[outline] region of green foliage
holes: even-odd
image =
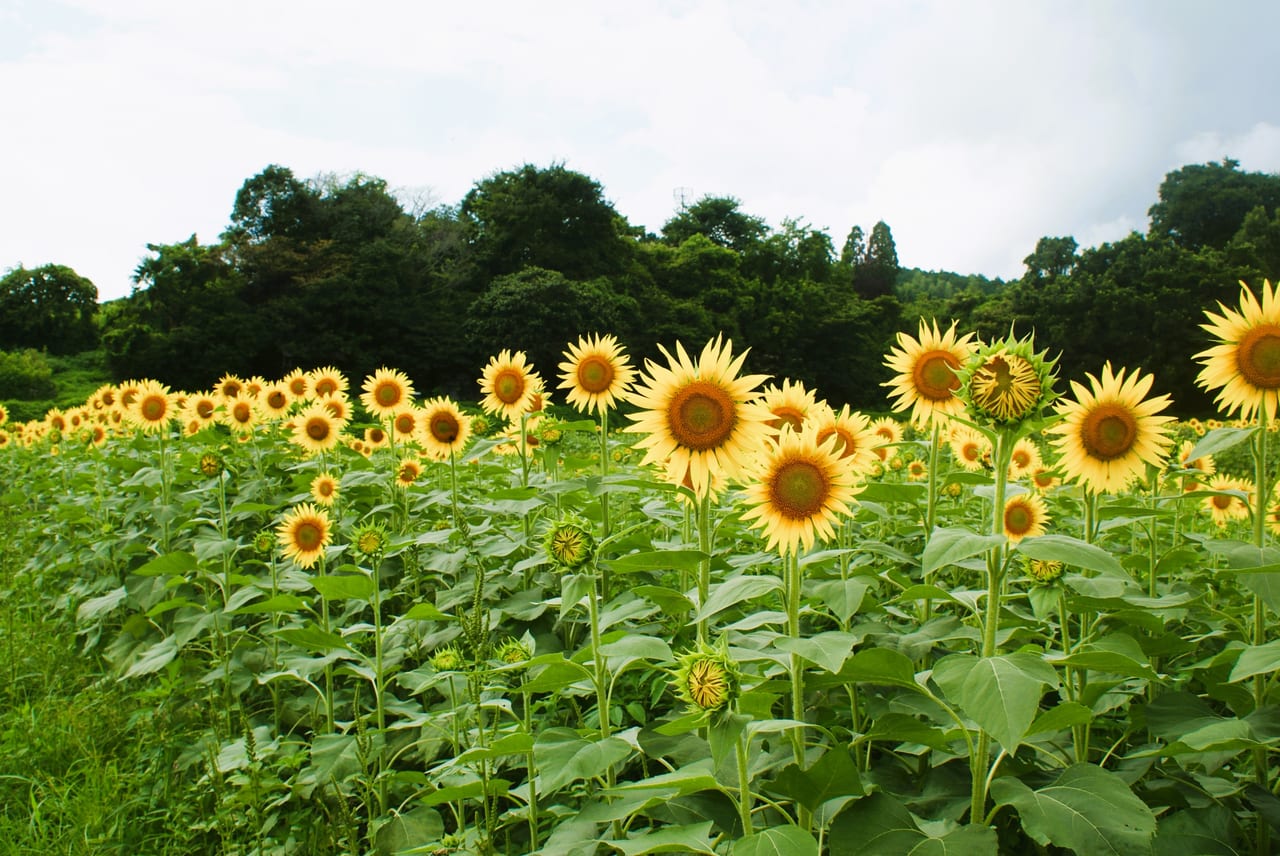
[[[95,347],[97,340],[95,317],[98,308],[96,287],[69,267],[49,264],[30,271],[20,266],[7,272],[0,280],[0,348],[40,348],[56,354],[69,354]]]
[[[26,349],[20,351],[0,352],[0,399],[51,400],[57,391],[53,378],[53,370],[44,354],[34,349]]]
[[[701,235],[718,246],[741,253],[752,248],[765,238],[769,231],[763,219],[740,211],[740,200],[732,197],[704,196],[692,204],[681,208],[661,229],[663,238],[671,246],[679,246],[696,235]]]
[[[1280,175],[1239,171],[1239,162],[1226,157],[1221,163],[1187,165],[1166,175],[1158,191],[1159,199],[1149,210],[1151,221],[1150,236],[1170,238],[1181,247],[1192,250],[1203,248],[1223,249],[1242,225],[1250,212],[1261,205],[1266,216],[1274,215],[1280,203]]]

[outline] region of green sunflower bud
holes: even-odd
[[[463,659],[461,653],[451,645],[440,649],[434,653],[430,661],[432,667],[438,672],[459,671],[463,665]]]
[[[717,711],[731,707],[739,695],[741,682],[741,673],[722,640],[719,647],[713,648],[705,643],[699,643],[698,647],[677,657],[677,667],[672,673],[672,686],[678,698],[684,701],[692,713]]]
[[[980,346],[958,373],[961,385],[956,394],[967,404],[969,414],[975,422],[1003,427],[1015,427],[1038,415],[1056,396],[1053,390],[1056,360],[1047,360],[1046,351],[1035,353],[1033,336],[1015,340],[1011,332],[1008,337]]]
[[[595,540],[591,533],[583,526],[570,521],[561,521],[553,526],[544,539],[544,548],[548,557],[552,563],[565,570],[576,570],[589,563],[594,557],[596,546]]]

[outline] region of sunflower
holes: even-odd
[[[687,476],[693,492],[699,497],[708,495],[714,473],[730,478],[743,469],[768,436],[768,411],[751,401],[755,388],[766,379],[764,375],[738,375],[747,353],[732,357],[732,343],[719,337],[707,343],[695,365],[679,342],[674,355],[660,347],[669,364],[664,367],[650,361],[646,364],[647,376],[629,399],[642,410],[631,417],[635,422],[622,430],[646,434],[634,445],[647,451],[641,463],[665,466],[667,481],[679,485]]]
[[[1059,465],[1067,478],[1079,481],[1091,492],[1101,493],[1121,490],[1133,478],[1140,475],[1147,464],[1161,466],[1172,442],[1165,427],[1174,417],[1156,415],[1170,404],[1168,397],[1163,395],[1145,400],[1154,378],[1136,371],[1126,379],[1124,368],[1115,375],[1107,362],[1099,379],[1087,374],[1090,390],[1074,380],[1071,384],[1076,401],[1061,402],[1055,409],[1065,418],[1049,428],[1049,433],[1059,435],[1052,442],[1061,455]]]
[[[1280,387],[1280,302],[1277,298],[1277,287],[1264,280],[1260,301],[1242,281],[1238,312],[1218,302],[1221,314],[1205,311],[1209,323],[1200,326],[1218,340],[1218,344],[1194,355],[1204,365],[1195,382],[1208,390],[1219,389],[1215,402],[1229,415],[1237,411],[1246,421],[1261,411],[1270,421],[1275,418]]]
[[[331,536],[331,522],[326,511],[308,503],[303,503],[287,513],[276,528],[277,540],[282,547],[286,558],[292,558],[301,568],[309,568],[322,558]]]
[[[399,463],[396,473],[396,483],[401,487],[407,488],[413,485],[421,475],[422,471],[422,466],[415,458],[404,458]]]
[[[245,382],[234,374],[227,373],[216,383],[214,391],[223,398],[235,398],[241,396],[245,391]]]
[[[878,441],[874,451],[881,461],[885,461],[897,453],[896,449],[892,448],[892,444],[900,443],[903,438],[903,428],[893,417],[880,417],[870,423],[870,430]]]
[[[238,398],[231,398],[224,401],[223,408],[222,422],[239,433],[248,433],[259,420],[259,409],[253,399],[246,395]]]
[[[363,435],[364,444],[371,449],[380,448],[389,445],[389,437],[385,429],[379,426],[370,426],[364,430]]]
[[[955,426],[950,435],[948,443],[956,463],[964,469],[973,472],[981,471],[990,464],[991,445],[987,438],[977,431],[965,426]]]
[[[1032,493],[1021,493],[1009,498],[1005,503],[1003,517],[1003,532],[1010,542],[1015,544],[1027,537],[1037,537],[1045,534],[1045,525],[1048,519],[1047,511],[1044,501],[1039,495]]]
[[[1226,527],[1231,521],[1248,517],[1250,507],[1253,501],[1253,484],[1242,479],[1224,475],[1217,475],[1210,480],[1206,487],[1211,491],[1221,492],[1214,495],[1205,497],[1203,505],[1210,512],[1213,522],[1219,527]]]
[[[307,377],[312,395],[319,398],[325,398],[335,395],[345,395],[349,387],[348,380],[342,372],[331,366],[316,369],[309,373]]]
[[[1038,448],[1030,438],[1024,437],[1016,441],[1010,453],[1010,462],[1007,477],[1010,482],[1018,479],[1038,468],[1043,466],[1043,461]]]
[[[597,413],[614,408],[625,396],[636,375],[628,357],[613,335],[590,337],[582,336],[576,344],[570,344],[564,353],[565,361],[559,364],[562,381],[557,388],[568,389],[567,402],[580,410]]]
[[[251,398],[256,399],[259,397],[262,391],[267,385],[265,378],[259,375],[255,375],[244,381],[244,394]]]
[[[775,431],[781,431],[785,425],[798,432],[803,426],[809,415],[816,407],[815,393],[806,389],[802,383],[784,380],[780,387],[771,384],[765,388],[757,401],[773,415],[768,424]]]
[[[368,412],[379,418],[391,416],[411,401],[415,393],[411,382],[407,376],[400,371],[384,367],[377,370],[372,376],[367,377],[362,386],[363,391],[360,400]]]
[[[912,422],[923,425],[931,424],[936,418],[962,413],[965,403],[955,395],[961,384],[957,373],[975,350],[972,333],[957,338],[955,321],[944,334],[940,332],[935,319],[928,324],[920,318],[918,340],[904,333],[897,333],[897,344],[886,357],[884,364],[898,373],[893,379],[882,384],[890,389],[890,396],[897,399],[893,406],[894,411],[912,410]]]
[[[278,420],[283,418],[288,414],[293,402],[293,398],[286,384],[282,380],[265,386],[257,399],[257,403],[263,415],[272,420]]]
[[[184,413],[188,418],[197,419],[204,425],[210,424],[216,421],[219,402],[218,396],[211,392],[199,393],[189,396],[184,407]]]
[[[2,425],[8,421],[8,413],[4,406],[0,403],[0,425]]]
[[[820,445],[833,435],[837,438],[836,449],[839,455],[856,474],[866,474],[878,458],[874,448],[881,444],[881,439],[871,430],[869,418],[860,412],[850,411],[848,405],[844,405],[838,413],[825,403],[819,403],[810,415],[810,422],[816,433],[816,441]]]
[[[464,448],[471,434],[471,419],[460,411],[458,407],[450,398],[438,397],[425,402],[419,413],[418,422],[417,439],[427,456],[437,460],[449,460],[450,456]]]
[[[1280,535],[1280,491],[1273,490],[1271,502],[1268,507],[1266,515],[1266,524],[1271,533],[1276,535]]]
[[[310,492],[317,504],[328,507],[333,505],[339,494],[339,484],[337,479],[332,475],[326,472],[320,474],[313,478],[310,484]]]
[[[295,417],[291,441],[311,453],[323,452],[333,448],[340,440],[342,425],[332,415],[322,402],[317,401],[307,407]]]
[[[678,698],[685,702],[690,713],[708,713],[732,706],[738,697],[741,685],[742,673],[723,640],[718,647],[714,648],[701,642],[696,649],[679,655],[676,659],[676,667],[672,672],[672,687]]]
[[[176,414],[172,394],[168,386],[155,381],[144,381],[139,385],[137,394],[127,412],[129,422],[146,434],[165,430]]]
[[[118,391],[117,406],[125,412],[132,405],[139,393],[141,382],[134,380],[128,380],[121,384]]]
[[[416,429],[418,425],[418,409],[413,403],[400,408],[392,416],[391,421],[392,437],[398,442],[405,442],[414,438]]]
[[[985,424],[992,423],[1004,427],[1015,427],[1034,416],[1055,397],[1052,388],[1056,378],[1053,374],[1055,360],[1046,360],[1046,352],[1035,353],[1032,336],[1015,340],[1011,334],[1006,338],[976,348],[958,375],[961,384],[956,394],[965,402],[974,421]]]
[[[478,382],[484,396],[480,405],[486,412],[517,421],[521,415],[529,410],[534,391],[541,386],[540,378],[531,369],[523,351],[513,353],[504,349],[486,365]]]
[[[1051,468],[1041,465],[1031,471],[1029,480],[1033,488],[1039,492],[1044,493],[1058,486],[1062,482],[1056,469]]]
[[[750,507],[742,516],[753,527],[764,527],[767,538],[767,550],[777,548],[784,555],[797,553],[800,543],[807,550],[812,548],[817,534],[827,540],[835,535],[832,526],[838,514],[850,515],[849,503],[857,491],[853,471],[841,457],[834,436],[819,444],[812,428],[798,433],[784,430],[777,440],[765,444],[765,449],[756,465],[755,479],[746,487],[746,502]]]
[[[295,368],[281,380],[291,396],[296,401],[306,400],[310,396],[310,377],[299,368]]]
[[[100,424],[94,424],[88,428],[86,441],[89,445],[100,448],[105,445],[108,435],[105,427]]]
[[[313,400],[325,408],[334,419],[344,424],[352,418],[352,407],[348,398],[344,394],[336,393],[326,397]]]
[[[922,481],[928,478],[928,468],[926,463],[920,460],[912,460],[907,465],[907,477],[909,481]]]

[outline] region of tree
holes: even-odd
[[[527,164],[517,170],[498,173],[477,183],[462,201],[459,217],[472,226],[474,252],[485,280],[532,266],[558,271],[570,279],[583,280],[616,274],[624,268],[629,252],[628,224],[604,197],[600,183],[559,163],[543,169]]]
[[[861,264],[854,268],[854,286],[857,293],[865,299],[869,300],[882,296],[892,295],[900,268],[895,244],[889,226],[883,221],[878,221],[873,227],[869,237],[866,253]]]
[[[69,354],[91,349],[97,345],[96,313],[98,293],[95,285],[67,266],[48,264],[30,271],[20,266],[9,271],[0,281],[0,349],[26,348],[45,349],[54,354]]]
[[[1274,213],[1280,204],[1280,175],[1263,173],[1240,172],[1238,161],[1227,158],[1220,163],[1188,165],[1166,175],[1159,189],[1159,201],[1148,210],[1151,220],[1149,234],[1153,237],[1168,237],[1183,248],[1194,249],[1205,246],[1222,249],[1241,226],[1247,214],[1260,205],[1268,215]]]
[[[850,230],[843,245],[840,257],[840,264],[847,266],[851,269],[855,268],[863,262],[866,252],[866,241],[864,233],[860,226],[855,225]]]
[[[663,240],[672,245],[680,245],[694,235],[703,235],[719,246],[742,252],[763,239],[769,230],[763,219],[743,213],[740,209],[740,201],[732,197],[705,196],[692,204],[683,208],[662,227]]]
[[[1035,282],[1064,275],[1069,271],[1074,263],[1078,245],[1074,237],[1046,237],[1039,238],[1033,253],[1024,258],[1023,263],[1028,268],[1023,280]]]
[[[246,181],[236,194],[229,228],[223,235],[234,244],[259,243],[277,237],[304,239],[314,236],[317,226],[317,211],[320,199],[318,193],[306,183],[297,179],[290,169],[277,165],[270,165],[261,172]]]

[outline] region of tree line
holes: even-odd
[[[1192,354],[1204,347],[1203,310],[1234,299],[1239,282],[1280,276],[1280,175],[1245,172],[1231,159],[1171,171],[1160,185],[1147,232],[1081,251],[1073,237],[1042,237],[1025,260],[1026,272],[1015,281],[901,267],[888,223],[852,228],[838,250],[830,235],[796,219],[771,227],[731,197],[707,196],[682,207],[655,234],[630,224],[607,200],[597,180],[559,164],[502,171],[478,181],[458,204],[409,211],[380,178],[361,174],[303,180],[276,164],[245,181],[236,194],[228,226],[215,243],[149,244],[130,296],[98,306],[94,285],[61,265],[11,270],[0,282],[0,349],[45,348],[54,353],[101,347],[116,377],[152,377],[183,389],[208,388],[223,372],[278,377],[295,367],[333,365],[359,378],[385,363],[407,372],[420,390],[473,398],[480,367],[501,348],[524,350],[546,379],[553,378],[565,344],[588,332],[613,332],[639,360],[678,340],[693,348],[720,332],[751,349],[751,371],[800,380],[833,402],[873,410],[886,408],[883,358],[899,330],[914,331],[918,316],[952,321],[985,337],[1035,331],[1038,346],[1061,352],[1061,373],[1068,379],[1099,371],[1105,361],[1155,373],[1157,391],[1172,393],[1179,413],[1210,413],[1211,399],[1195,387]]]

